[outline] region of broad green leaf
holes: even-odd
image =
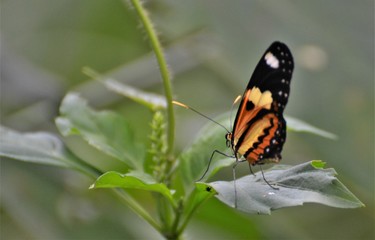
[[[86,67],[82,70],[85,74],[95,79],[98,79],[102,83],[110,90],[121,95],[122,95],[151,109],[154,110],[162,108],[166,108],[167,103],[165,97],[157,94],[146,92],[123,83],[110,78],[106,78],[102,76],[98,73],[92,69]]]
[[[7,157],[23,161],[57,166],[61,167],[65,167],[69,168],[70,160],[66,156],[66,150],[61,140],[56,136],[52,134],[44,132],[25,133],[21,133],[4,127],[0,127],[0,136],[1,134],[0,143],[0,149],[1,155]]]
[[[22,133],[0,126],[0,156],[6,157],[21,161],[43,164],[75,169],[95,176],[99,173],[89,166],[80,160],[71,153],[69,151],[58,137],[51,133],[43,132]]]
[[[156,182],[150,175],[143,173],[134,171],[124,174],[118,173],[120,172],[111,171],[105,173],[98,178],[95,183],[90,186],[90,189],[97,188],[116,188],[135,189],[148,191],[157,192],[161,194],[167,198],[171,203],[175,205],[175,202],[173,198],[171,190],[164,184]]]
[[[183,222],[188,222],[190,218],[197,208],[203,204],[206,201],[214,196],[214,195],[218,193],[212,187],[205,183],[200,182],[196,183],[195,182],[195,187],[193,191],[191,193],[188,199],[184,204],[185,208],[184,214],[184,218]]]
[[[85,100],[75,93],[69,93],[63,100],[60,109],[61,116],[56,119],[56,125],[63,136],[75,135],[79,135],[91,145],[103,152],[124,162],[130,169],[141,169],[145,151],[143,147],[137,144],[134,138],[132,129],[123,117],[113,112],[107,111],[96,111],[90,108]]]
[[[355,208],[364,206],[362,202],[357,198],[335,177],[336,173],[334,169],[323,169],[320,161],[313,161],[294,166],[287,166],[283,165],[274,167],[268,171],[263,173],[268,182],[279,190],[271,188],[264,180],[261,173],[246,176],[235,181],[235,187],[233,181],[228,182],[220,181],[213,182],[209,184],[219,193],[216,196],[219,200],[232,207],[236,205],[239,210],[249,213],[258,214],[270,214],[271,210],[287,207],[303,205],[303,203],[319,203],[333,207],[344,208]],[[235,188],[237,193],[235,195]]]
[[[196,182],[198,183],[195,183],[195,187],[194,191],[190,195],[189,199],[185,205],[186,207],[186,212],[189,213],[193,211],[203,203],[210,198],[216,194],[218,193],[208,184],[200,182]]]
[[[310,133],[323,137],[331,139],[337,139],[337,136],[334,134],[324,130],[318,128],[299,119],[288,116],[285,116],[285,118],[287,122],[287,126],[288,130],[298,132],[305,132]]]

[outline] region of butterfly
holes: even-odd
[[[257,65],[242,96],[240,104],[237,112],[232,131],[228,131],[226,127],[196,110],[182,103],[175,101],[172,103],[191,110],[223,127],[228,132],[225,136],[227,146],[232,149],[234,155],[228,155],[217,150],[213,151],[206,170],[202,176],[198,181],[202,180],[208,171],[210,166],[211,161],[215,153],[237,159],[233,168],[233,175],[235,181],[235,168],[238,162],[247,161],[250,165],[259,165],[270,162],[278,163],[281,159],[281,152],[286,139],[286,122],[283,116],[283,112],[288,101],[291,80],[294,67],[293,57],[288,47],[283,43],[276,41],[266,50]],[[262,172],[263,178],[267,184],[271,186],[266,180]]]
[[[294,67],[293,57],[288,47],[283,43],[276,41],[266,50],[257,65],[249,81],[241,100],[235,119],[232,132],[228,132],[226,135],[227,146],[231,148],[237,161],[242,157],[251,165],[264,164],[264,163],[273,162],[278,163],[281,159],[281,152],[286,139],[286,122],[283,116],[283,112],[288,100],[290,89],[290,84]]]

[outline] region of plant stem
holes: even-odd
[[[73,159],[75,160],[70,163],[72,165],[72,169],[73,169],[91,178],[96,179],[101,175],[103,174],[103,172],[79,158],[69,152],[66,154],[69,154],[71,159]]]
[[[176,235],[179,239],[182,233],[182,231],[178,231],[178,227],[180,220],[182,212],[182,204],[183,204],[182,200],[180,201],[179,201],[177,209],[175,218],[174,222],[172,226],[172,231],[173,233],[177,233]]]
[[[140,205],[129,195],[124,191],[121,189],[113,189],[114,192],[121,200],[123,202],[128,206],[137,214],[140,216],[157,230],[160,232],[161,228],[159,224],[152,218],[144,208]],[[102,172],[88,164],[77,158],[76,159],[77,163],[74,167],[74,169],[94,179],[97,179],[98,176],[102,174]]]
[[[166,172],[167,176],[171,176],[169,174],[171,168],[174,164],[175,159],[173,155],[174,145],[174,137],[175,127],[174,110],[172,102],[172,98],[171,75],[168,68],[163,51],[155,30],[151,21],[146,11],[141,4],[140,0],[130,0],[138,15],[145,29],[147,35],[150,41],[151,45],[156,57],[159,67],[163,83],[164,89],[165,94],[167,102],[167,117],[168,121],[167,134],[167,141],[166,160]],[[152,225],[167,238],[169,234],[175,239],[175,232],[170,233],[171,216],[170,208],[166,204],[163,199],[159,199],[162,201],[158,203],[160,204],[161,208],[157,209],[159,210],[160,217],[164,226]],[[169,185],[170,179],[165,179],[162,181]],[[173,231],[176,231],[175,226]],[[145,219],[148,221],[151,219]]]
[[[169,159],[173,159],[174,139],[175,124],[173,104],[172,103],[172,90],[170,77],[171,75],[168,68],[163,51],[155,30],[150,19],[149,19],[148,15],[146,11],[142,6],[139,0],[130,0],[140,18],[148,36],[157,60],[160,69],[161,75],[163,82],[165,94],[167,101],[168,132],[167,139],[168,145],[167,152],[167,156]]]
[[[114,189],[114,191],[119,198],[137,214],[146,221],[157,230],[157,231],[162,232],[162,230],[159,224],[149,215],[145,209],[141,206],[130,196],[127,193],[120,189]]]
[[[179,228],[176,230],[176,235],[178,236],[182,235],[182,234],[186,228],[192,216],[198,208],[211,198],[213,196],[217,193],[213,191],[208,195],[204,196],[204,198],[199,201],[194,205],[192,209],[187,211],[188,212],[186,216],[183,218],[182,223],[180,226],[176,226]],[[196,199],[196,195],[194,196],[194,193],[191,193]],[[198,191],[197,188],[193,191]],[[191,197],[190,195],[189,199]],[[182,204],[181,202],[180,205]]]

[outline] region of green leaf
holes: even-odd
[[[294,166],[276,166],[268,171],[264,172],[265,179],[279,190],[272,189],[264,180],[259,172],[254,175],[248,175],[235,181],[237,193],[235,196],[234,181],[228,182],[220,181],[209,183],[218,193],[217,198],[229,206],[234,207],[236,203],[238,209],[247,213],[264,214],[270,214],[271,210],[294,206],[298,206],[308,202],[313,203],[318,203],[334,207],[343,208],[355,208],[364,206],[362,202],[357,198],[335,177],[336,173],[334,169],[321,169],[322,161],[313,161]],[[318,168],[314,167],[318,164]]]
[[[0,126],[0,156],[6,157],[21,161],[36,163],[74,169],[96,176],[98,172],[80,160],[71,153],[69,151],[58,137],[53,134],[44,132],[20,133],[11,129]]]
[[[120,172],[111,171],[105,173],[98,178],[95,183],[90,186],[90,189],[97,188],[116,188],[135,189],[148,191],[157,192],[161,194],[167,198],[175,207],[176,204],[173,198],[171,190],[163,183],[159,183],[149,175],[145,173],[142,173],[138,171],[132,171],[128,173],[124,174],[118,173]]]
[[[98,79],[108,89],[116,93],[124,96],[153,110],[161,109],[165,109],[167,105],[166,100],[164,96],[152,93],[146,92],[123,83],[109,78],[105,78],[91,68],[85,67],[83,70],[84,73],[94,79]]]
[[[21,133],[1,126],[0,131],[1,138],[0,139],[0,151],[1,155],[7,157],[23,161],[57,166],[70,168],[70,161],[68,157],[66,157],[66,150],[61,140],[56,136],[52,134],[44,132],[25,133]]]
[[[194,212],[197,208],[207,200],[214,196],[217,193],[214,188],[213,188],[208,184],[200,182],[196,182],[198,183],[195,183],[195,188],[193,192],[191,194],[186,204],[185,203],[186,209],[186,213],[190,213]]]
[[[319,169],[324,169],[324,168],[326,164],[325,162],[318,160],[313,160],[312,162],[311,160],[311,165],[316,168]]]
[[[145,150],[142,146],[136,143],[130,126],[123,117],[113,112],[107,111],[95,111],[88,106],[86,101],[77,94],[75,93],[69,93],[64,98],[60,108],[60,112],[61,116],[56,119],[56,124],[59,130],[64,136],[75,135],[79,135],[91,145],[103,152],[122,161],[131,169],[142,169]]]
[[[323,137],[334,140],[338,138],[335,134],[329,132],[318,128],[299,119],[288,116],[285,116],[285,118],[287,122],[287,126],[288,130],[296,132],[305,132],[310,133]]]
[[[180,230],[181,232],[185,228],[190,219],[193,214],[198,208],[200,206],[209,199],[213,197],[217,193],[209,184],[198,182],[199,183],[195,183],[195,187],[193,191],[191,193],[188,199],[184,204],[185,208],[183,217],[183,223]]]

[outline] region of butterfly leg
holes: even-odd
[[[235,202],[234,200],[235,204],[234,207],[237,208],[237,195],[236,180],[236,170],[235,172],[236,167],[238,164],[239,163],[246,161],[248,160],[238,160],[238,158],[236,158],[236,162],[233,164],[232,168],[233,174],[233,178],[234,190]]]
[[[217,153],[230,158],[235,158],[234,156],[228,155],[224,153],[219,151],[220,150],[214,150],[212,153],[212,154],[209,160],[207,168],[202,176],[203,177],[201,177],[197,180],[198,182],[202,180],[204,178],[208,171],[212,160],[215,154],[216,153]]]
[[[249,163],[249,168],[250,172],[254,177],[255,175],[251,167],[250,161]]]
[[[275,190],[279,190],[279,188],[272,186],[266,179],[263,172],[261,165],[259,165],[260,167],[263,179],[267,184],[268,185],[273,189]]]
[[[237,195],[236,180],[236,173],[235,169],[239,162],[237,158],[236,157],[236,161],[233,165],[232,168],[233,176],[234,192],[235,199],[234,204],[235,202],[234,208],[237,208]]]

